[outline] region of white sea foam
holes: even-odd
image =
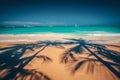
[[[116,33],[104,33],[106,34],[102,33],[101,34],[99,33],[95,33],[90,35],[97,36],[120,36],[120,34]]]
[[[70,33],[51,33],[37,34],[16,34],[18,35],[14,34],[6,34],[8,35],[4,34],[1,34],[0,37],[0,42],[14,42],[25,41],[29,42],[41,40],[63,40],[65,38],[77,38],[92,39],[97,39],[108,40],[108,38],[111,40],[116,41],[120,41],[120,33],[112,33],[100,32],[96,32],[94,33],[89,34],[85,35],[77,34],[72,33],[74,34]]]

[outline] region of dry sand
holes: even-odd
[[[37,72],[41,72],[44,73],[40,75],[44,75],[43,74],[47,76],[52,80],[120,80],[117,76],[113,73],[105,66],[100,62],[94,61],[96,62],[89,61],[85,63],[73,74],[73,70],[78,62],[77,61],[72,63],[66,63],[68,64],[61,63],[61,57],[64,52],[75,45],[64,45],[63,44],[64,48],[62,48],[51,46],[46,47],[43,51],[39,52],[40,53],[36,56],[42,55],[46,56],[52,59],[52,61],[44,62],[43,64],[43,59],[36,58],[38,57],[31,59],[33,60],[29,62],[24,68],[24,69],[35,70]],[[15,44],[27,44],[30,42],[0,42],[0,48],[11,46]],[[23,57],[29,56],[34,54],[41,49],[39,49],[38,47],[38,49],[34,49],[34,51],[27,50],[24,54]],[[8,74],[8,70],[5,69],[0,71],[0,80],[3,77],[7,74]],[[115,47],[109,46],[108,48],[112,50],[115,50],[120,52],[120,47]],[[29,74],[25,76],[24,77],[23,80],[30,80],[30,78],[31,74],[30,74]],[[82,57],[86,57],[88,56],[87,51],[84,52],[87,54],[78,55],[77,58]],[[18,76],[17,78],[18,80],[22,80],[22,78],[23,76],[19,76],[20,75],[19,73],[15,76]],[[120,43],[114,44],[112,42],[112,45],[116,45],[120,46]],[[89,58],[96,59],[94,56],[90,56]],[[35,76],[31,79],[35,80],[35,79],[39,80],[39,78],[34,78]],[[118,69],[117,67],[118,72],[120,72],[120,65]],[[42,77],[40,80],[44,80]],[[32,74],[33,76],[35,73]]]

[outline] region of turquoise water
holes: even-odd
[[[120,28],[119,27],[111,26],[76,26],[78,27],[72,26],[51,26],[53,27],[47,26],[35,26],[37,27],[34,26],[32,27],[0,27],[0,34],[38,34],[53,33],[64,33],[62,34],[67,33],[69,33],[79,35],[77,34],[81,35],[79,34],[84,34],[99,33],[120,33]]]

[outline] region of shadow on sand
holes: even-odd
[[[50,78],[46,75],[41,72],[39,72],[36,70],[35,69],[29,70],[24,69],[25,66],[32,60],[36,57],[37,58],[42,58],[44,63],[44,61],[52,61],[52,59],[46,56],[39,56],[37,55],[47,47],[50,46],[54,46],[58,48],[64,49],[64,45],[77,45],[73,47],[68,49],[63,55],[62,53],[61,62],[66,64],[69,63],[73,64],[77,62],[77,63],[74,68],[72,72],[74,73],[79,69],[80,69],[82,65],[88,63],[87,67],[87,72],[93,73],[94,71],[94,63],[99,62],[103,65],[105,66],[119,78],[120,78],[120,52],[115,51],[107,49],[106,45],[107,46],[111,46],[118,47],[120,46],[108,45],[98,44],[87,42],[86,40],[80,39],[66,39],[69,40],[64,42],[60,41],[40,41],[36,43],[32,44],[16,44],[9,47],[0,48],[0,73],[6,73],[4,76],[0,77],[0,79],[5,80],[15,80],[19,78],[19,79],[24,80],[29,76],[29,80],[51,80],[51,78]],[[27,50],[32,51],[33,51],[33,56],[23,57],[24,54],[28,54],[26,52]],[[86,50],[88,54],[87,54],[88,56],[86,57],[74,56],[77,55],[85,54],[85,52]],[[39,51],[35,52],[34,51],[35,49],[39,49]],[[105,57],[111,61],[104,60]],[[90,56],[94,56],[96,58],[90,58]],[[8,72],[5,72],[6,71]]]
[[[87,63],[87,67],[86,72],[90,72],[93,73],[94,71],[93,72],[94,68],[94,64],[95,66],[97,62],[98,62],[105,66],[113,73],[119,78],[120,78],[120,52],[115,51],[107,49],[107,46],[111,46],[118,47],[120,48],[120,46],[111,45],[107,45],[99,44],[91,43],[88,41],[81,39],[66,39],[73,43],[77,45],[69,49],[62,55],[61,62],[66,64],[67,63],[75,64],[73,63],[77,62],[77,63],[74,68],[72,72],[75,73],[78,69],[82,68],[80,67]],[[79,57],[74,55],[79,55],[86,54],[85,50],[86,52],[87,50],[87,55],[89,56],[83,57]],[[94,58],[90,58],[90,56],[96,57]],[[104,58],[107,58],[108,60],[105,59],[104,61]]]
[[[52,61],[52,59],[46,56],[37,56],[40,52],[44,50],[48,45],[46,43],[46,45],[42,43],[37,43],[35,44],[16,44],[9,47],[0,48],[1,53],[0,54],[0,71],[1,75],[0,79],[3,80],[17,80],[18,78],[22,78],[19,80],[26,80],[27,76],[29,76],[29,80],[52,80],[49,77],[41,72],[39,72],[35,70],[27,70],[23,68],[32,60],[32,59],[36,57],[37,58],[42,58],[44,63],[44,61]],[[28,54],[26,52],[27,50],[32,51],[33,51],[33,55],[32,56],[24,57],[23,56],[24,54]],[[39,51],[35,52],[34,51],[35,49],[39,49]],[[19,76],[16,75],[20,74],[19,75]]]

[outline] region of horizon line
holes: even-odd
[[[83,24],[75,23],[71,23],[57,22],[41,22],[35,21],[37,22],[31,21],[0,21],[0,26],[48,26],[46,25],[52,26],[57,25],[70,26],[74,26],[72,25],[77,26],[120,26],[120,24]]]

